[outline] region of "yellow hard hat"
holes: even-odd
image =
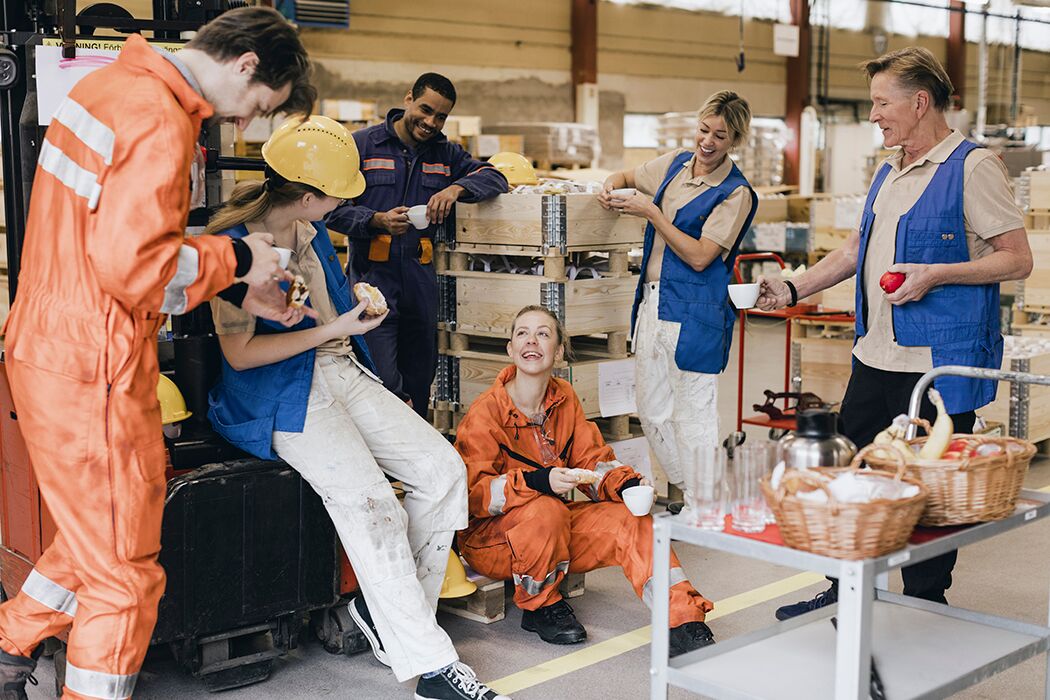
[[[192,413],[188,411],[183,396],[174,382],[164,374],[160,374],[157,389],[157,396],[161,406],[162,424],[166,425],[178,422],[190,417]]]
[[[450,549],[449,559],[439,598],[444,599],[464,597],[473,593],[477,590],[477,586],[467,578],[464,566],[457,553]]]
[[[343,199],[355,198],[365,190],[365,181],[360,169],[360,154],[351,133],[339,122],[321,115],[313,115],[304,120],[298,117],[292,117],[281,124],[262,147],[262,155],[267,164],[282,177],[290,181],[303,183],[319,189],[327,196]]]
[[[530,161],[520,154],[512,152],[502,152],[494,154],[487,162],[498,169],[507,179],[510,186],[523,185],[533,185],[538,184],[538,179],[535,171]]]

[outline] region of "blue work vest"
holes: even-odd
[[[1003,339],[1000,331],[999,284],[968,285],[948,284],[933,288],[921,300],[891,307],[893,339],[901,346],[930,346],[933,366],[956,365],[1000,369],[1003,355]],[[937,169],[931,181],[913,207],[898,220],[894,262],[925,264],[966,262],[970,260],[964,222],[964,160],[978,145],[964,140]],[[951,415],[974,410],[995,400],[997,382],[947,376],[937,378],[934,383]],[[860,226],[860,241],[856,272],[856,335],[858,339],[866,334],[867,309],[863,273],[869,237],[874,220],[873,203],[891,168],[887,162],[880,169],[868,193]]]
[[[278,459],[272,448],[273,431],[301,432],[305,423],[314,366],[315,350],[311,349],[278,362],[246,370],[236,370],[222,357],[222,379],[210,392],[208,417],[217,433],[233,445],[262,459]],[[311,244],[322,264],[328,293],[337,313],[342,315],[353,308],[348,281],[322,222],[312,222],[318,232]],[[255,333],[259,335],[303,330],[316,326],[314,319],[305,316],[297,325],[287,328],[273,321],[257,318]],[[374,373],[375,367],[363,338],[352,335],[351,342],[355,357]],[[242,225],[221,233],[237,239],[248,234],[247,228]]]
[[[749,228],[757,207],[757,198],[741,171],[733,164],[731,171],[721,183],[703,192],[678,210],[672,223],[679,229],[699,241],[706,220],[712,211],[739,187],[747,187],[751,192],[751,209],[725,261],[717,257],[703,271],[697,272],[679,257],[670,246],[665,246],[659,281],[658,317],[662,320],[681,323],[675,354],[676,365],[683,370],[716,375],[724,370],[728,362],[736,313],[728,301],[728,287],[742,235]],[[650,222],[645,229],[642,268],[631,314],[632,335],[637,319],[637,311],[643,296],[646,272],[656,233]],[[667,186],[692,157],[692,153],[686,151],[674,159],[654,197],[654,203],[659,206]]]

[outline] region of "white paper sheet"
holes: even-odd
[[[650,459],[650,449],[647,439],[643,436],[609,443],[619,461],[634,468],[638,472],[648,478],[651,482],[655,483],[652,466]]]
[[[633,358],[599,363],[599,408],[602,417],[607,417],[633,413],[637,412],[635,393],[635,367]]]

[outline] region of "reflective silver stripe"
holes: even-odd
[[[679,567],[672,567],[669,572],[670,578],[670,582],[669,586],[672,587],[680,583],[688,581],[683,569]],[[643,585],[642,600],[647,607],[652,607],[653,598],[652,583],[652,577]]]
[[[75,692],[84,695],[105,700],[122,700],[131,696],[138,677],[138,673],[127,675],[110,674],[78,668],[67,660],[66,664],[65,681],[66,687]]]
[[[490,483],[490,504],[488,508],[489,514],[494,516],[503,514],[503,509],[506,503],[505,488],[507,479],[505,474],[494,479]]]
[[[185,312],[188,302],[185,289],[196,280],[198,275],[199,257],[197,249],[191,246],[184,244],[180,246],[176,272],[165,288],[165,295],[161,311],[168,314],[181,314]]]
[[[39,603],[57,612],[66,614],[70,616],[75,616],[78,606],[75,593],[56,583],[33,569],[22,586],[22,592]]]
[[[111,165],[115,139],[114,131],[89,113],[85,108],[75,101],[68,97],[60,103],[52,118],[60,122],[72,132],[86,145],[102,157],[106,165]]]
[[[39,163],[42,168],[54,176],[78,195],[88,200],[89,209],[93,210],[97,208],[102,186],[98,183],[96,174],[78,165],[57,147],[45,138],[41,150]]]
[[[530,595],[536,595],[545,588],[551,586],[554,582],[557,576],[558,572],[567,573],[569,566],[569,561],[567,560],[558,563],[553,571],[548,574],[542,581],[536,581],[533,577],[526,575],[513,574],[514,583],[520,586]]]

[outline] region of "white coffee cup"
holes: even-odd
[[[427,215],[427,205],[418,205],[410,208],[407,213],[410,221],[414,227],[420,230],[426,229],[429,223]]]
[[[625,504],[633,515],[641,517],[649,514],[655,499],[655,493],[654,488],[650,485],[638,485],[624,490],[621,495]]]
[[[279,266],[283,269],[287,269],[290,262],[292,251],[289,249],[275,246],[274,249],[279,255]]]
[[[632,197],[637,192],[636,188],[629,188],[621,188],[612,190],[609,192],[609,196],[614,198],[625,199]]]
[[[760,294],[760,283],[747,283],[745,284],[734,284],[728,285],[729,295],[734,305],[739,309],[750,309],[754,307]]]

